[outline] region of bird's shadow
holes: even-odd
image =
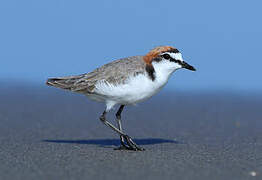
[[[89,144],[93,145],[97,145],[101,147],[105,147],[115,145],[115,146],[119,146],[120,144],[120,140],[118,139],[98,139],[80,140],[71,140],[53,139],[46,139],[41,141],[51,143],[58,143],[75,144],[85,144],[85,145]],[[143,139],[132,139],[139,145],[151,145],[158,144],[167,143],[184,144],[179,142],[178,141],[166,139],[156,138],[147,138]]]

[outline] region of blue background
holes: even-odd
[[[198,68],[196,72],[180,70],[173,75],[167,87],[171,89],[202,90],[227,90],[253,92],[262,90],[262,78],[261,73],[262,63],[261,59],[262,41],[262,23],[261,1],[231,1],[227,0],[213,1],[194,1],[184,0],[177,1],[135,0],[131,1],[111,0],[90,1],[84,0],[67,1],[59,0],[44,0],[40,1],[34,0],[0,0],[0,80],[14,82],[32,82],[36,84],[43,84],[46,79],[50,77],[79,74],[91,71],[98,66],[118,58],[145,54],[154,47],[160,45],[171,45],[177,47],[183,54],[184,60]]]

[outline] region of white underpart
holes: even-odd
[[[127,80],[125,84],[121,84],[117,85],[111,84],[105,81],[99,82],[96,85],[96,90],[95,92],[100,95],[89,95],[90,98],[97,101],[104,101],[106,104],[106,110],[109,111],[114,105],[119,104],[127,105],[128,104],[135,104],[139,102],[143,101],[149,98],[155,94],[160,91],[167,82],[171,74],[177,69],[182,67],[176,63],[165,60],[159,62],[152,62],[155,70],[155,74],[156,78],[153,82],[146,73],[131,77]]]

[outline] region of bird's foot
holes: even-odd
[[[116,150],[131,150],[128,146],[124,145],[120,145],[119,147],[113,149]]]
[[[140,147],[127,135],[122,135],[120,136],[120,140],[121,144],[120,147],[115,148],[114,150],[124,150],[139,151],[144,151],[145,149]],[[125,142],[126,140],[126,144]]]
[[[127,135],[123,135],[123,137],[125,140],[128,146],[128,148],[126,145],[122,144],[122,146],[124,146],[128,149],[126,150],[140,151],[144,151],[145,149],[141,147],[140,147],[131,139],[132,138]]]

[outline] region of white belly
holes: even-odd
[[[90,97],[90,98],[95,100],[106,101],[112,101],[116,103],[114,104],[135,104],[135,103],[143,101],[149,98],[155,94],[160,91],[167,82],[168,78],[156,78],[153,82],[147,75],[141,74],[129,79],[126,84],[114,85],[107,82],[101,82],[96,85],[96,91],[94,91],[102,96]]]

